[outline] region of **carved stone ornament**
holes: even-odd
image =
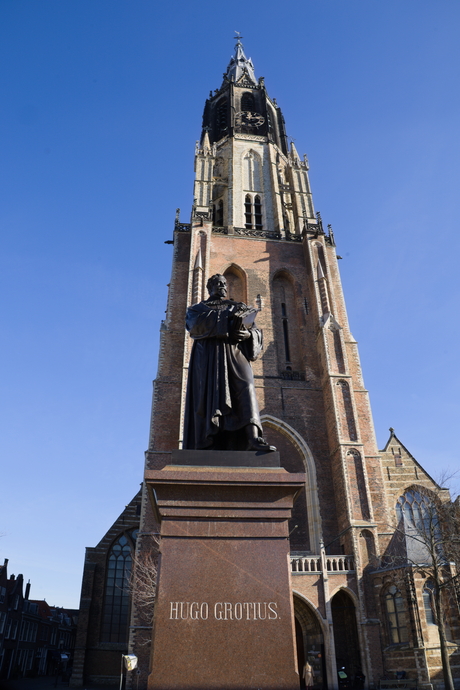
[[[261,135],[249,134],[239,133],[234,134],[234,139],[243,139],[253,141],[267,142],[267,137]]]

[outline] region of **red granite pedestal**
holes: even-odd
[[[291,474],[278,467],[211,466],[213,451],[204,451],[203,466],[190,461],[188,466],[170,465],[159,471],[147,471],[146,478],[153,504],[161,524],[161,551],[153,639],[152,662],[148,690],[298,690],[292,597],[290,591],[288,522],[295,497],[305,481],[304,474]],[[179,451],[174,454],[173,463],[182,461]],[[255,464],[264,465],[262,455]]]

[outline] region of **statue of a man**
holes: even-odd
[[[186,326],[194,341],[189,366],[184,428],[183,449],[254,450],[272,451],[276,449],[264,440],[250,362],[257,358],[263,347],[262,332],[254,326],[254,321],[257,311],[242,303],[227,299],[227,281],[223,275],[216,274],[209,279],[207,285],[210,298],[187,309]]]

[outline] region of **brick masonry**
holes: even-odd
[[[332,231],[325,234],[320,216],[315,215],[308,177],[308,162],[300,159],[293,145],[288,149],[280,107],[268,97],[263,80],[249,84],[247,74],[237,81],[225,78],[221,88],[206,102],[203,135],[196,148],[194,202],[189,224],[176,220],[171,278],[165,320],[161,323],[158,369],[153,391],[150,439],[145,461],[145,471],[159,470],[169,464],[171,451],[181,447],[184,405],[191,341],[183,326],[186,309],[194,301],[206,298],[205,282],[214,272],[227,275],[231,296],[259,309],[257,324],[264,334],[264,353],[253,365],[257,396],[267,439],[279,448],[282,466],[290,472],[305,472],[307,480],[295,506],[289,529],[294,572],[291,579],[297,625],[299,665],[313,643],[324,651],[315,657],[318,673],[331,689],[337,686],[337,663],[346,663],[349,673],[364,672],[368,686],[375,687],[382,677],[402,669],[421,683],[439,683],[439,643],[424,617],[422,594],[425,579],[416,576],[403,606],[411,633],[407,644],[391,645],[384,603],[385,592],[402,574],[378,570],[396,526],[395,502],[411,486],[440,489],[392,433],[382,452],[377,447],[368,392],[365,387],[357,347],[349,326]],[[98,547],[88,550],[83,583],[81,645],[82,659],[75,682],[92,675],[98,649],[102,674],[110,675],[98,636],[98,619],[104,583],[104,561],[108,548],[122,526],[120,518]],[[149,624],[132,600],[130,650],[140,658],[139,688],[146,688],[151,653]],[[158,526],[144,490],[136,555],[150,552]],[[255,105],[267,120],[258,132],[239,126],[238,114],[245,93],[250,91]],[[452,659],[457,659],[458,605],[447,600]],[[257,195],[262,205],[261,228],[254,224],[247,210]],[[343,643],[338,633],[349,626],[353,645]],[[218,227],[212,221],[217,208],[221,209]]]

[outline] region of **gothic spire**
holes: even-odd
[[[247,79],[257,85],[257,82],[254,71],[254,66],[251,58],[246,58],[242,44],[240,40],[241,36],[237,36],[237,42],[235,48],[235,54],[231,58],[227,68],[226,77],[230,80],[238,81],[243,74],[246,73]]]

